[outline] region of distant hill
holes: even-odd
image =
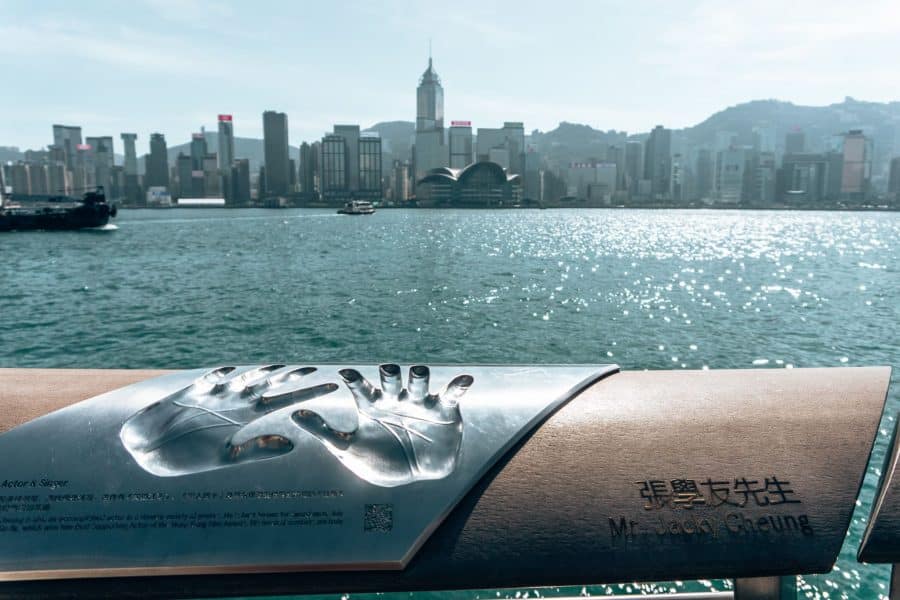
[[[753,126],[773,126],[778,139],[782,143],[785,133],[797,127],[804,131],[808,142],[816,149],[827,137],[853,129],[862,129],[882,142],[893,146],[895,136],[900,130],[900,102],[881,103],[859,101],[848,97],[843,102],[824,106],[806,106],[775,100],[757,100],[730,107],[711,116],[703,122],[684,130],[685,138],[696,144],[709,144],[713,142],[717,131],[731,131],[737,134],[739,143],[751,143]]]
[[[762,126],[774,127],[777,145],[782,145],[786,133],[798,127],[804,131],[810,150],[821,150],[831,136],[853,129],[862,129],[876,140],[875,148],[876,160],[889,152],[900,155],[900,102],[883,103],[858,101],[847,97],[843,102],[822,106],[806,106],[775,100],[758,100],[732,106],[714,114],[697,125],[673,131],[676,143],[698,146],[714,144],[717,131],[729,131],[735,133],[739,144],[752,144],[753,127]],[[562,122],[557,128],[547,132],[533,131],[531,138],[544,155],[551,159],[570,160],[585,160],[597,155],[606,145],[624,142],[626,138],[624,132],[602,131],[586,125]],[[648,135],[647,131],[628,135],[627,140],[644,140]]]
[[[384,160],[391,160],[395,158],[405,160],[409,158],[410,154],[410,149],[415,130],[415,123],[408,121],[391,121],[387,122],[380,122],[368,128],[368,130],[377,131],[382,138],[383,148],[391,155]]]

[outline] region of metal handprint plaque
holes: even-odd
[[[188,573],[366,568],[401,569],[456,504],[498,459],[551,412],[601,377],[616,371],[615,366],[402,366],[391,363],[374,366],[300,365],[231,366],[181,372],[145,381],[59,410],[0,435],[6,487],[20,487],[11,498],[20,520],[0,533],[0,578],[74,577],[106,574]]]

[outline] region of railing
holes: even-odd
[[[0,369],[0,479],[25,478],[21,473],[74,469],[73,482],[121,492],[154,485],[179,502],[201,502],[198,494],[227,487],[267,491],[273,480],[287,490],[303,466],[319,487],[341,488],[341,524],[316,530],[236,524],[237,534],[204,525],[188,537],[170,531],[145,534],[146,551],[126,545],[126,533],[84,537],[81,546],[59,533],[0,535],[0,597],[59,595],[160,597],[475,589],[688,579],[734,579],[734,592],[666,596],[678,598],[795,598],[797,574],[829,572],[843,544],[882,413],[890,375],[889,368],[622,372],[613,367],[413,367],[405,384],[396,365],[350,367],[274,367],[206,372]],[[867,562],[900,563],[900,481],[896,430],[859,558]],[[357,436],[324,408],[325,401],[357,406]],[[229,416],[235,432],[210,421],[190,430],[171,425],[201,419],[188,408]],[[407,453],[394,456],[367,440],[384,431],[392,432]],[[350,523],[369,493],[364,534]],[[402,530],[415,511],[422,511],[425,525]],[[388,542],[409,534],[410,546],[397,545],[397,560]],[[406,434],[409,418],[432,428]],[[98,543],[122,544],[118,558]],[[900,585],[895,571],[890,597],[900,598]],[[259,511],[257,499],[232,506]],[[210,452],[205,444],[222,442],[226,452]],[[453,451],[432,459],[439,442]],[[82,468],[82,456],[107,462]],[[246,419],[235,403],[249,398]],[[431,419],[417,410],[444,411]],[[280,506],[307,506],[296,499]]]

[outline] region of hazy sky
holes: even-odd
[[[433,40],[434,62],[444,84],[446,119],[472,120],[475,126],[497,126],[505,120],[525,121],[526,131],[551,129],[564,120],[633,132],[646,131],[658,122],[675,128],[695,124],[719,109],[752,99],[777,98],[801,104],[828,105],[850,95],[860,100],[900,100],[900,1],[793,0],[644,2],[488,1],[348,2],[321,0],[215,2],[206,0],[50,1],[0,0],[0,144],[36,148],[51,143],[51,123],[82,124],[85,135],[114,135],[120,153],[119,132],[138,132],[140,152],[146,152],[150,131],[163,131],[170,144],[185,142],[202,124],[214,129],[217,113],[233,113],[236,135],[261,137],[261,113],[268,108],[288,112],[292,144],[318,138],[336,122],[367,125],[386,120],[415,119],[415,87],[426,64],[429,37]]]

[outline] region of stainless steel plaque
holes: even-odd
[[[141,574],[295,570],[402,569],[424,541],[465,494],[504,453],[553,410],[602,377],[617,370],[616,366],[410,366],[386,365],[360,367],[267,365],[185,371],[142,382],[59,410],[0,435],[0,579],[16,579]]]

